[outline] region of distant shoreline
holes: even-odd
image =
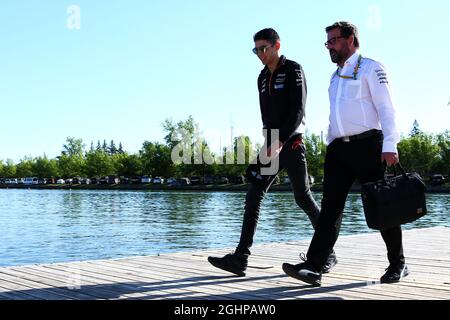
[[[198,185],[176,186],[145,184],[136,184],[98,185],[83,185],[79,184],[73,185],[59,185],[53,184],[51,185],[0,185],[0,189],[22,189],[57,190],[121,190],[130,191],[134,190],[163,191],[200,191],[223,192],[246,192],[251,184],[235,184],[213,185]],[[447,186],[427,186],[427,189],[426,193],[439,193],[446,194],[450,193],[450,186],[446,185]],[[275,192],[292,192],[290,184],[278,184],[271,186],[270,191]],[[322,185],[313,185],[310,191],[317,192],[322,192],[323,188]],[[360,192],[360,187],[356,184],[352,187],[351,192]]]

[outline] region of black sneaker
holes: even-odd
[[[316,270],[310,263],[306,261],[306,262],[295,265],[284,263],[282,266],[284,272],[289,276],[307,283],[312,285],[316,287],[320,287],[321,283],[322,273]]]
[[[208,260],[213,266],[226,271],[230,272],[239,276],[244,277],[248,262],[247,256],[234,254],[228,254],[223,257],[216,257],[208,256]]]
[[[326,262],[322,269],[322,273],[329,273],[331,270],[337,263],[338,261],[335,252],[333,251],[328,257]]]
[[[401,264],[396,266],[390,265],[386,270],[387,272],[380,278],[380,282],[383,283],[392,283],[399,282],[401,278],[405,277],[410,274],[406,264]]]

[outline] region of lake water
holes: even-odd
[[[210,248],[234,248],[239,240],[244,205],[245,193],[223,192],[186,192],[57,190],[0,189],[0,266],[102,259],[185,251],[192,251]],[[310,239],[313,233],[309,220],[301,209],[295,203],[291,192],[274,192],[268,194],[263,203],[258,227],[254,244],[263,243]],[[429,214],[414,223],[405,225],[404,229],[440,226],[450,227],[450,194],[427,194],[427,201]],[[347,201],[340,235],[359,233],[374,232],[366,226],[359,194],[350,194]],[[321,194],[317,193],[313,195],[320,204]]]

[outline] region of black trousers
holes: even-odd
[[[303,209],[308,216],[314,228],[318,220],[320,209],[311,194],[309,183],[305,153],[305,145],[302,143],[297,149],[293,150],[292,145],[296,137],[292,137],[284,146],[279,156],[279,168],[276,174],[269,176],[267,180],[262,185],[251,184],[249,190],[246,195],[245,209],[241,234],[240,241],[235,252],[238,254],[250,255],[250,248],[251,248],[259,217],[261,203],[265,195],[269,190],[276,177],[281,170],[286,169],[294,194],[295,200],[299,207]]]
[[[380,132],[375,135],[364,139],[347,142],[340,140],[334,140],[327,148],[324,169],[324,186],[320,217],[307,254],[307,259],[317,270],[321,270],[334,246],[339,234],[346,198],[353,183],[357,179],[362,183],[373,181],[383,178],[386,166],[381,162],[383,136]],[[403,254],[401,226],[380,232],[387,247],[387,252],[389,263],[395,265],[406,261]]]

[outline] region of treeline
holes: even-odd
[[[199,135],[200,129],[191,116],[186,120],[175,123],[171,120],[166,120],[163,124],[163,129],[166,134],[164,143],[145,141],[138,152],[131,154],[123,150],[122,143],[116,146],[113,140],[108,144],[104,140],[102,145],[98,140],[96,147],[92,141],[88,150],[81,139],[68,137],[63,147],[60,155],[53,159],[49,159],[44,155],[36,158],[26,157],[16,164],[12,160],[0,161],[0,178],[28,177],[55,178],[116,176],[132,177],[144,175],[170,177],[215,175],[234,177],[244,174],[247,165],[255,156],[262,147],[257,144],[253,145],[249,137],[242,136],[234,139],[233,150],[225,147],[220,155],[216,155],[210,150],[205,138]],[[424,178],[434,173],[450,175],[450,130],[440,134],[428,134],[421,131],[416,121],[410,134],[402,139],[398,146],[401,162],[410,171],[419,172]],[[323,176],[323,167],[326,147],[320,136],[313,134],[307,134],[305,140],[307,153],[308,171],[319,182]],[[173,149],[183,143],[194,152],[190,157],[190,163],[174,163],[172,159]],[[184,138],[179,136],[180,129],[188,133],[189,139]],[[239,156],[238,151],[246,150],[244,161]],[[217,161],[206,161],[208,157]],[[202,154],[200,161],[195,157]]]

